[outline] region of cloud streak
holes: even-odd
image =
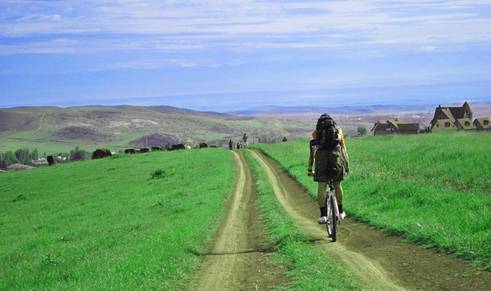
[[[384,94],[398,98],[410,96],[454,96],[468,94],[484,98],[491,95],[488,76],[491,69],[491,0],[268,0],[7,0],[1,0],[0,8],[0,102],[33,102],[37,99],[72,102],[85,98],[112,98],[123,101],[135,96],[156,96],[218,94],[212,103],[229,102],[223,92],[252,92],[249,96],[264,103],[281,101],[286,92],[296,91],[295,98],[305,98],[313,92],[323,98],[331,93],[341,98],[371,98]],[[277,92],[263,97],[253,95],[263,91]],[[423,91],[416,89],[420,85],[426,87]],[[200,102],[206,102],[210,99],[205,96]],[[245,96],[239,102],[249,102]]]
[[[2,1],[0,5],[0,36],[3,40],[0,49],[1,54],[29,53],[92,52],[110,50],[130,51],[143,49],[157,51],[190,50],[221,50],[287,48],[323,48],[332,49],[360,46],[376,46],[399,45],[419,47],[442,46],[466,43],[491,44],[491,19],[478,13],[484,8],[491,9],[491,1],[425,0],[408,1],[374,0],[333,1],[251,1],[247,0],[173,1],[159,1],[153,0],[141,1],[125,0],[51,1],[41,0],[37,1]]]

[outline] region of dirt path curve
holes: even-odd
[[[319,211],[315,201],[309,197],[305,189],[297,182],[280,169],[277,163],[258,151],[251,151],[253,156],[265,170],[278,200],[284,208],[299,226],[314,240],[319,240],[319,246],[337,257],[352,273],[365,289],[376,290],[491,290],[491,272],[482,271],[470,268],[463,261],[452,256],[437,253],[414,245],[401,242],[402,237],[386,236],[380,231],[372,229],[362,223],[349,219],[343,220],[338,242],[332,243],[327,238],[324,227],[317,224],[316,219]]]
[[[44,111],[40,119],[38,128],[34,131],[40,131],[43,125],[44,119],[46,115],[46,111],[45,113]]]
[[[204,264],[197,272],[188,289],[193,290],[267,290],[270,285],[276,283],[280,275],[275,275],[274,267],[269,265],[266,258],[269,248],[265,245],[264,232],[256,202],[256,195],[255,186],[251,171],[246,162],[242,152],[233,152],[238,167],[238,179],[235,190],[227,207],[227,213],[214,240],[212,241],[209,253],[202,254],[205,258]]]

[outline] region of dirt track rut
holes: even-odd
[[[265,245],[264,230],[260,220],[256,202],[256,191],[250,168],[247,165],[242,152],[233,152],[238,168],[238,179],[235,190],[227,207],[227,214],[221,225],[217,234],[211,244],[210,252],[202,254],[205,258],[203,266],[198,271],[188,287],[189,290],[267,290],[270,285],[278,282],[281,278],[274,266],[269,265],[267,258],[269,248]]]
[[[318,209],[316,204],[308,195],[305,189],[283,171],[280,168],[278,164],[258,151],[249,151],[265,170],[278,200],[287,212],[311,239],[318,242],[318,246],[337,257],[350,271],[360,283],[364,289],[375,290],[491,290],[491,272],[481,271],[470,267],[460,259],[410,244],[401,242],[402,238],[394,236],[386,236],[381,231],[373,229],[362,223],[349,219],[343,221],[338,242],[332,244],[326,237],[325,228],[316,224]],[[347,198],[349,202],[349,193]]]

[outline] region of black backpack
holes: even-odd
[[[339,145],[339,131],[334,120],[330,116],[326,114],[322,114],[318,120],[316,127],[317,135],[316,142],[320,149],[327,150],[332,150]]]

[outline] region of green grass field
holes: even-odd
[[[344,183],[345,193],[345,207],[349,214],[392,233],[405,235],[409,241],[457,254],[469,259],[475,264],[491,267],[491,135],[486,133],[450,133],[424,135],[351,138],[347,142],[351,163],[351,172]],[[316,192],[316,185],[306,173],[309,148],[307,142],[257,145],[257,147],[282,164],[287,171],[301,183],[307,187],[313,197]]]
[[[267,179],[264,171],[248,152],[247,159],[256,177],[256,181],[258,193],[258,204],[266,224],[268,237],[273,242],[279,242],[277,255],[272,258],[274,264],[281,264],[287,266],[288,270],[287,274],[290,280],[288,286],[275,286],[279,289],[286,288],[296,290],[319,290],[319,286],[323,286],[329,290],[356,290],[360,289],[343,268],[339,267],[331,257],[308,242],[304,234],[294,226],[293,222],[286,212],[280,206]]]
[[[200,251],[216,229],[223,210],[221,206],[227,198],[235,182],[235,169],[229,152],[218,148],[192,151],[166,152],[127,156],[117,156],[104,160],[87,161],[28,171],[0,174],[0,290],[27,289],[77,290],[81,285],[86,289],[159,289],[172,290],[182,288],[190,272],[201,260],[192,251]]]

